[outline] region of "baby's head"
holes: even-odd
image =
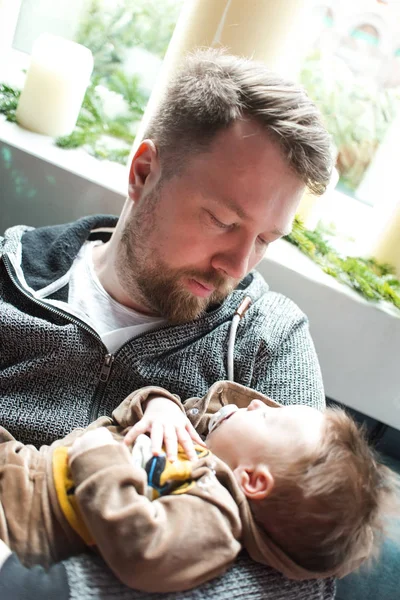
[[[255,520],[268,534],[273,541],[300,566],[313,572],[344,572],[349,565],[356,565],[360,556],[367,558],[379,544],[382,532],[383,518],[388,511],[395,495],[395,484],[389,469],[378,462],[377,457],[368,444],[363,431],[342,409],[328,409],[324,412],[302,405],[283,406],[279,408],[269,407],[259,400],[253,400],[246,409],[224,407],[221,417],[214,420],[214,426],[207,439],[207,447],[231,467],[238,482],[248,499]]]

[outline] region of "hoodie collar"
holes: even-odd
[[[97,215],[80,219],[73,223],[32,229],[24,232],[21,239],[22,252],[21,257],[21,264],[27,284],[35,291],[45,287],[61,278],[71,267],[74,260],[83,244],[88,240],[100,239],[106,241],[110,238],[112,230],[116,225],[118,218],[110,215]]]

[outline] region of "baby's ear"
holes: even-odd
[[[266,465],[261,464],[253,467],[247,467],[243,465],[240,465],[233,471],[236,479],[247,498],[254,500],[261,500],[269,495],[274,486],[274,479],[270,471]]]

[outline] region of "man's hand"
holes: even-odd
[[[132,444],[140,434],[149,432],[151,439],[151,448],[154,455],[160,454],[164,444],[168,460],[172,462],[177,459],[177,455],[178,443],[182,446],[189,460],[197,460],[197,456],[194,448],[194,444],[206,446],[186,416],[173,401],[160,397],[149,400],[146,407],[144,415],[140,421],[129,430],[125,437],[124,442],[127,444]]]

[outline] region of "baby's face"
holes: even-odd
[[[316,409],[302,405],[293,405],[278,407],[269,407],[261,401],[254,398],[246,409],[240,409],[233,405],[222,408],[222,413],[211,422],[211,430],[206,441],[208,448],[213,452],[233,469],[248,462],[250,464],[265,463],[277,456],[289,459],[295,448],[300,444],[311,449],[317,445],[321,439],[324,414]]]

